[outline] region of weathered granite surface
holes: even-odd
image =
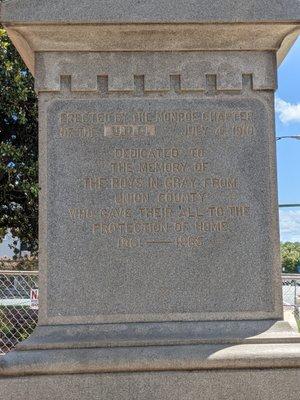
[[[300,369],[292,369],[264,370],[230,370],[171,372],[134,373],[106,374],[86,374],[55,376],[20,377],[16,379],[0,379],[1,391],[6,400],[24,399],[41,400],[65,399],[72,400],[92,399],[103,400],[114,400],[119,399],[130,400],[134,399],[145,400],[201,400],[212,399],[225,400],[299,400]]]
[[[39,101],[40,147],[40,324],[32,337],[0,361],[0,385],[6,398],[58,399],[176,399],[296,399],[300,389],[300,337],[282,321],[274,126],[274,92],[277,86],[276,67],[297,35],[300,24],[300,1],[243,1],[147,2],[65,1],[10,1],[2,3],[0,17],[24,60],[34,73]]]
[[[175,22],[229,22],[294,21],[299,22],[300,4],[298,0],[286,0],[282,1],[274,0],[216,0],[212,1],[202,0],[152,0],[148,1],[128,0],[90,0],[82,2],[75,0],[10,0],[1,4],[1,19],[6,22],[54,22],[68,23],[72,22],[105,23],[109,22],[126,23],[154,22],[158,23]]]
[[[247,99],[235,96],[221,99],[150,99],[56,100],[47,103],[48,124],[48,174],[46,200],[48,207],[47,251],[49,256],[47,270],[47,311],[42,310],[42,322],[77,323],[141,321],[258,319],[280,318],[282,310],[281,289],[278,283],[278,239],[272,212],[276,207],[276,196],[271,197],[270,189],[274,181],[271,149],[273,145],[272,123],[266,99],[260,98]],[[227,119],[220,123],[218,117]]]
[[[41,176],[41,250],[45,286],[41,285],[42,298],[40,316],[41,324],[105,323],[228,320],[253,320],[282,318],[277,216],[276,175],[274,162],[273,91],[276,87],[275,58],[272,53],[225,52],[169,53],[91,53],[45,52],[36,55],[36,88],[39,94],[42,157],[40,162]]]

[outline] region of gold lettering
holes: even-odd
[[[238,186],[238,180],[239,179],[230,177],[228,178],[223,178],[215,177],[213,178],[206,178],[205,181],[205,185],[204,183],[205,188],[209,188],[209,187],[213,188],[222,189],[236,189]]]
[[[203,237],[199,236],[191,236],[188,235],[184,236],[178,236],[176,240],[177,247],[189,247],[187,248],[195,247],[199,247],[203,245]]]
[[[182,193],[164,192],[166,193],[158,193],[157,197],[157,201],[160,203],[177,203],[181,204],[203,202],[205,197],[205,193],[194,192]]]
[[[131,162],[115,162],[111,163],[111,166],[113,173],[132,173],[134,172],[133,165]]]
[[[84,179],[84,187],[87,189],[93,190],[96,189],[105,189],[109,187],[109,181],[107,178],[101,177],[87,177],[85,178]]]
[[[140,217],[143,218],[156,218],[160,219],[164,218],[168,218],[172,216],[173,212],[171,208],[168,208],[157,207],[153,208],[139,208]]]
[[[116,193],[115,196],[115,204],[120,205],[141,204],[148,203],[150,199],[150,194],[148,193]]]
[[[195,227],[197,231],[202,232],[216,232],[227,231],[228,229],[228,222],[226,221],[216,221],[218,222],[210,221],[198,221],[195,223]]]

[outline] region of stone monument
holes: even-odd
[[[4,400],[20,399],[187,400],[206,399],[255,400],[300,399],[300,337],[282,321],[282,310],[274,131],[274,96],[277,67],[296,38],[300,27],[300,0],[230,0],[106,0],[11,0],[1,3],[1,21],[34,77],[39,100],[40,150],[40,299],[39,326],[31,337],[0,361],[0,385]]]

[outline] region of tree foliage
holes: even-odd
[[[33,79],[8,37],[4,29],[0,29],[0,153],[0,242],[9,230],[15,238],[19,238],[22,244],[27,246],[29,250],[33,252],[37,251],[38,221],[38,153],[37,103],[34,88]]]
[[[296,273],[297,271],[297,266],[300,265],[300,243],[298,242],[292,243],[294,242],[287,242],[281,244],[281,245],[282,267],[284,272],[289,273]]]

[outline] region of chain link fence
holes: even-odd
[[[282,275],[282,279],[283,301],[284,311],[290,311],[293,315],[295,319],[298,326],[300,332],[300,274],[295,275]]]
[[[38,317],[38,309],[32,309],[31,295],[32,291],[38,287],[38,272],[32,272],[0,271],[0,355],[8,352],[15,347],[17,343],[25,339],[31,334],[37,323]],[[292,312],[297,322],[300,330],[300,275],[282,275],[283,304],[284,308]]]
[[[31,334],[37,323],[38,317],[38,310],[31,307],[31,301],[32,293],[34,293],[38,286],[38,272],[30,271],[0,271],[0,355],[6,353],[12,349],[21,341],[25,339]]]

